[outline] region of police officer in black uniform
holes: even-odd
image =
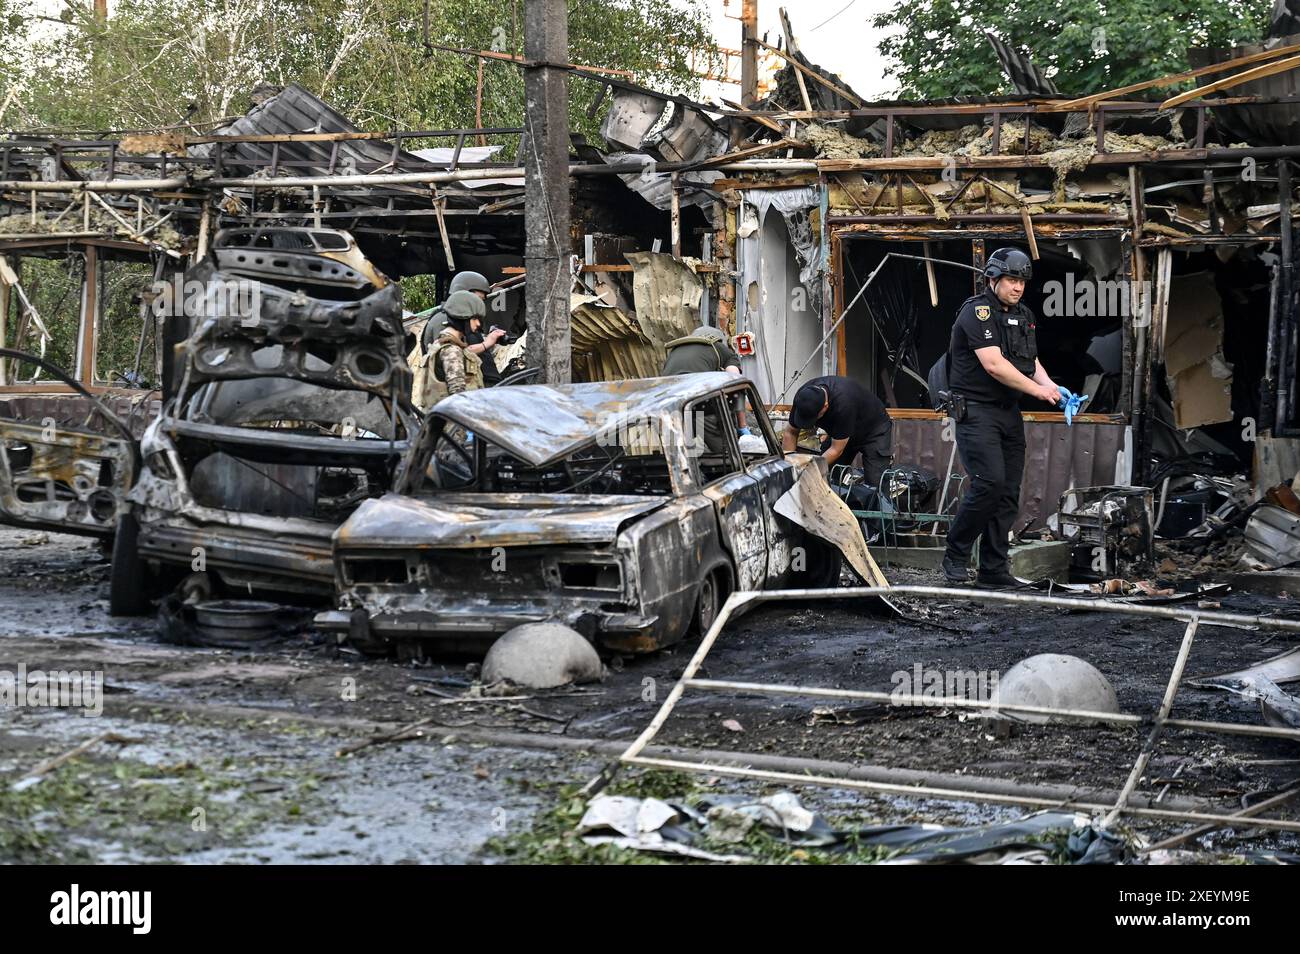
[[[954,401],[957,446],[970,483],[949,531],[942,570],[949,583],[969,582],[968,564],[976,539],[981,537],[978,584],[993,587],[1018,585],[1008,568],[1008,536],[1018,511],[1026,443],[1018,402],[1023,394],[1055,406],[1062,400],[1060,391],[1037,359],[1034,313],[1020,301],[1032,272],[1030,257],[1015,248],[1000,248],[990,255],[985,268],[986,290],[963,303],[951,333],[949,385]]]

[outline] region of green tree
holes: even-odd
[[[0,32],[0,102],[6,85],[17,83],[24,125],[93,131],[210,123],[246,111],[253,87],[297,82],[321,96],[363,128],[376,130],[473,126],[478,59],[438,47],[523,54],[523,0],[429,0],[428,46],[424,29],[425,0],[114,0],[106,24],[77,13],[64,26],[37,22],[19,0],[0,0],[0,24],[11,18],[18,29]],[[713,47],[702,0],[569,0],[570,62],[629,71],[635,81],[688,95],[699,91],[691,60],[706,66]],[[516,65],[488,59],[484,65],[483,125],[516,126],[522,124],[522,74]],[[570,81],[572,128],[593,135],[599,122],[585,113],[601,85],[573,76]],[[16,126],[13,112],[3,125]]]
[[[993,5],[962,0],[920,0],[875,16],[872,26],[895,31],[880,43],[880,51],[894,61],[886,73],[897,78],[903,96],[928,98],[1013,92],[984,33],[990,30],[1014,46],[1028,49],[1035,64],[1067,95],[1085,95],[1188,69],[1187,49],[1198,47],[1222,47],[1263,38],[1273,0],[1007,0]]]

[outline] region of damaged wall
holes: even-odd
[[[1176,427],[1183,429],[1232,420],[1232,368],[1223,355],[1224,324],[1222,303],[1215,286],[1214,276],[1206,271],[1173,278],[1170,284],[1168,314],[1165,329],[1165,362],[1167,379],[1173,399]]]

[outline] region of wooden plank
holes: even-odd
[[[825,173],[917,169],[941,169],[951,164],[958,168],[980,169],[984,168],[1001,169],[1042,168],[1048,165],[1042,156],[1004,156],[963,157],[951,156],[924,156],[884,158],[826,159],[815,160],[819,169]],[[1173,149],[1138,152],[1096,154],[1089,161],[1088,165],[1121,165],[1162,161],[1199,162],[1207,159],[1207,149]]]
[[[779,10],[779,16],[787,49],[792,57],[786,61],[792,63],[797,62],[792,58],[797,52],[793,39],[792,30],[787,13],[783,6]],[[813,107],[810,100],[802,70],[796,69],[795,74],[803,105],[805,109],[811,111]]]
[[[1053,111],[1077,110],[1090,107],[1094,104],[1131,93],[1153,88],[1172,85],[1187,80],[1275,58],[1282,55],[1300,52],[1300,44],[1293,44],[1229,60],[1176,74],[1169,74],[1150,80],[1082,97],[1051,107]]]
[[[710,187],[718,192],[730,189],[778,189],[802,187],[817,184],[818,176],[814,173],[807,173],[775,179],[766,178],[760,179],[730,179],[726,178],[715,180]]]
[[[1239,85],[1243,83],[1289,71],[1300,66],[1300,56],[1295,56],[1280,61],[1253,68],[1167,99],[1160,105],[1160,109],[1169,109],[1191,100],[1197,99],[1209,93]]]
[[[578,267],[581,273],[610,273],[615,272],[630,273],[635,269],[631,264],[585,264]],[[694,265],[693,270],[700,273],[719,271],[720,266],[716,264],[703,263]],[[526,274],[526,268],[522,266],[506,266],[501,269],[502,274],[513,275],[521,275]]]

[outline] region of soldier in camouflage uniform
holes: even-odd
[[[407,357],[414,373],[412,401],[420,409],[426,411],[444,397],[463,391],[484,387],[480,357],[468,350],[467,334],[477,329],[485,313],[484,302],[471,291],[457,291],[449,296],[442,308],[446,318],[442,329],[427,350],[419,343]]]

